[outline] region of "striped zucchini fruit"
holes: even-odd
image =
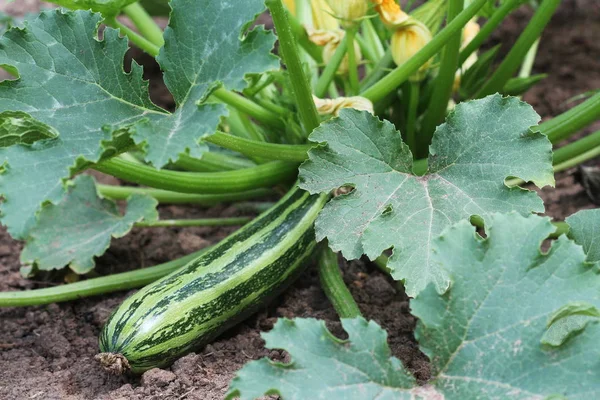
[[[206,344],[224,331],[258,310],[264,303],[284,290],[301,271],[303,266],[315,247],[314,221],[327,200],[325,196],[312,196],[299,189],[293,189],[272,208],[201,256],[180,269],[145,287],[127,299],[112,314],[101,332],[100,341],[101,353],[97,357],[106,368],[116,373],[131,372],[140,373],[151,368],[165,366],[173,362],[177,358]]]

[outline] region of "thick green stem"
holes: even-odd
[[[502,4],[486,23],[482,27],[480,31],[467,45],[460,53],[459,61],[459,65],[463,64],[471,54],[481,47],[482,45],[495,30],[502,21],[515,9],[522,3],[522,0],[505,0]]]
[[[523,62],[520,70],[518,76],[521,78],[525,78],[530,77],[538,50],[540,41],[539,37],[533,44],[527,53]]]
[[[74,300],[97,295],[127,290],[144,286],[184,266],[210,249],[206,248],[173,261],[147,268],[90,279],[74,283],[48,288],[23,291],[0,292],[0,307],[17,307],[41,305]]]
[[[361,95],[367,98],[374,102],[381,100],[389,93],[395,90],[412,75],[417,72],[419,68],[435,55],[448,41],[454,37],[481,8],[485,4],[487,0],[474,0],[470,5],[455,18],[442,30],[425,46],[405,63],[395,69],[389,74],[372,86],[366,89]]]
[[[284,123],[277,114],[261,106],[249,99],[235,92],[230,91],[223,88],[219,88],[212,93],[213,96],[223,102],[246,114],[260,122],[272,127],[279,129],[284,129],[285,125]]]
[[[600,146],[599,146],[570,159],[563,162],[554,166],[554,172],[556,173],[561,172],[579,165],[585,162],[600,156]]]
[[[194,204],[206,206],[211,206],[222,203],[243,201],[266,197],[275,194],[271,189],[258,189],[241,192],[232,192],[220,194],[192,194],[167,191],[159,189],[127,186],[117,186],[98,184],[97,187],[100,194],[104,197],[116,200],[125,200],[134,194],[143,194],[155,198],[160,204]]]
[[[315,95],[320,98],[323,98],[326,94],[331,84],[334,79],[339,68],[343,60],[347,53],[347,37],[344,37],[337,48],[332,58],[327,64],[318,80],[317,84],[315,88]]]
[[[135,227],[142,228],[169,227],[198,227],[221,226],[232,226],[243,225],[251,221],[252,217],[234,217],[232,218],[216,218],[194,219],[172,220],[143,221],[135,224]]]
[[[435,78],[434,87],[426,112],[423,118],[419,138],[417,152],[417,157],[426,157],[428,154],[428,149],[437,126],[444,118],[452,93],[456,72],[458,68],[458,61],[461,42],[462,30],[453,35],[446,45],[443,51],[437,77]],[[449,0],[447,20],[449,23],[462,12],[464,5],[464,0]]]
[[[315,146],[311,145],[293,145],[275,144],[255,141],[235,136],[222,132],[218,132],[204,139],[209,142],[228,149],[236,151],[251,157],[258,157],[266,159],[295,162],[303,162],[307,157],[308,150]]]
[[[282,57],[287,67],[301,120],[304,126],[306,136],[320,125],[319,116],[316,110],[309,81],[306,76],[301,61],[296,41],[293,33],[284,7],[281,0],[266,0],[266,4],[270,11],[278,35]]]
[[[362,23],[362,32],[364,36],[365,42],[373,55],[373,60],[371,61],[377,62],[383,57],[386,51],[374,27],[371,19],[367,18]]]
[[[241,192],[253,189],[268,187],[293,180],[297,174],[297,164],[275,161],[267,163],[251,168],[232,171],[207,173],[185,172],[162,170],[158,170],[148,166],[135,164],[114,157],[91,167],[96,170],[130,182],[165,190],[187,193],[197,193],[201,194],[216,193]]]
[[[564,146],[554,151],[553,156],[553,164],[558,165],[563,163],[584,153],[589,150],[594,148],[600,145],[600,131],[597,131],[578,140],[574,142]]]
[[[500,65],[488,80],[477,95],[480,98],[501,91],[522,63],[529,50],[541,34],[553,15],[562,0],[544,0],[536,11],[529,23]]]
[[[291,27],[296,38],[298,43],[315,62],[320,63],[322,62],[322,49],[314,43],[310,41],[306,30],[300,21],[295,17],[288,12],[288,18]]]
[[[576,132],[600,118],[600,92],[593,96],[584,102],[558,116],[539,125],[538,130],[548,136],[549,140],[554,144],[566,139],[572,134]]]
[[[203,154],[201,159],[197,159],[185,154],[180,155],[179,160],[174,164],[177,166],[187,171],[200,172],[216,172],[249,168],[256,166],[256,163],[246,159],[226,155],[214,152],[207,152]]]
[[[341,273],[338,263],[338,258],[337,254],[332,252],[327,246],[323,246],[318,263],[321,286],[340,318],[355,318],[362,315],[358,306],[344,282]]]
[[[408,110],[406,140],[407,144],[412,152],[416,152],[417,144],[415,135],[416,129],[416,125],[418,110],[420,90],[420,82],[410,81],[410,97]]]
[[[203,154],[201,159],[197,159],[184,154],[180,155],[179,159],[175,164],[183,169],[194,172],[215,172],[236,170],[255,167],[256,163],[250,160],[238,157],[230,156],[214,152],[207,152]]]
[[[134,24],[142,35],[148,40],[156,46],[161,47],[164,45],[163,31],[156,23],[153,19],[139,3],[134,3],[127,6],[122,10]]]
[[[391,49],[388,49],[369,74],[362,80],[361,85],[361,91],[365,92],[365,90],[373,85],[385,75],[389,70],[393,64],[393,59]]]
[[[160,47],[156,45],[150,41],[132,30],[128,27],[121,23],[114,17],[105,18],[104,22],[106,25],[111,27],[115,29],[119,29],[129,40],[131,42],[145,52],[154,57],[158,56]]]
[[[348,66],[349,66],[348,74],[350,86],[350,95],[354,96],[358,94],[359,88],[358,67],[356,61],[356,51],[354,46],[357,30],[356,32],[357,27],[351,27],[346,31],[347,43]]]

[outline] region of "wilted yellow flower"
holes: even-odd
[[[379,15],[383,23],[390,28],[396,28],[400,26],[407,21],[410,17],[406,13],[402,11],[398,3],[394,0],[372,0],[375,5],[375,8]]]
[[[398,66],[402,65],[423,48],[432,39],[432,35],[428,28],[422,23],[412,18],[409,22],[404,24],[403,28],[398,28],[393,34],[391,42],[391,50],[393,59]],[[431,59],[428,62],[421,66],[419,70],[411,79],[414,80],[420,80],[424,78],[425,72],[430,66]]]
[[[331,8],[334,14],[338,19],[342,20],[342,24],[345,26],[353,25],[355,21],[364,17],[368,10],[368,0],[327,0],[327,2]]]
[[[465,48],[475,37],[480,31],[480,27],[478,23],[473,19],[471,19],[464,28],[462,33],[461,46],[461,50]],[[477,52],[473,51],[469,56],[462,65],[456,72],[453,86],[453,90],[457,91],[460,87],[462,71],[466,71],[477,62],[478,58]]]
[[[331,60],[345,35],[344,31],[340,29],[334,30],[309,30],[308,34],[311,41],[316,44],[323,47],[323,60],[325,64],[328,64]],[[341,75],[348,73],[349,69],[349,59],[347,53],[342,60],[338,69],[337,73]],[[358,43],[354,41],[355,55],[355,60],[358,65],[362,59],[362,54]]]
[[[313,95],[313,97],[316,107],[320,115],[329,115],[338,116],[341,109],[347,108],[351,108],[370,112],[372,115],[374,112],[373,105],[371,101],[363,97],[358,96],[352,97],[340,97],[333,99],[320,99]]]

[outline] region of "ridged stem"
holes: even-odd
[[[554,165],[560,164],[578,156],[595,147],[600,146],[600,131],[596,132],[588,135],[574,142],[564,146],[554,151],[553,156],[553,161]]]
[[[461,52],[459,58],[459,65],[462,65],[471,54],[482,46],[482,45],[496,29],[503,20],[515,9],[522,3],[522,0],[508,0],[503,2],[497,10],[481,28],[480,32],[473,38]]]
[[[338,263],[338,258],[337,254],[331,251],[327,246],[323,246],[320,255],[318,265],[319,275],[321,286],[340,318],[355,318],[362,315],[358,306],[344,282]]]
[[[437,126],[444,118],[452,93],[456,72],[459,66],[458,62],[461,43],[462,30],[453,35],[447,43],[443,50],[437,77],[435,78],[434,87],[425,113],[419,135],[416,152],[418,157],[426,157],[428,154],[428,149]],[[464,0],[449,0],[448,5],[447,20],[448,24],[462,12],[464,5]]]
[[[156,46],[161,47],[164,45],[163,31],[156,23],[154,20],[139,3],[133,3],[123,8],[123,12],[133,23],[144,37]]]
[[[284,7],[281,0],[266,0],[265,3],[270,11],[278,35],[280,46],[280,51],[290,76],[290,80],[301,120],[304,126],[306,136],[316,128],[320,123],[319,119],[312,96],[311,86],[303,68],[299,54],[299,50]]]
[[[238,157],[229,156],[213,152],[207,152],[202,155],[202,158],[197,159],[185,154],[180,155],[179,160],[174,164],[177,166],[185,170],[195,172],[215,172],[235,170],[254,167],[257,164],[250,160]]]
[[[167,220],[147,221],[143,221],[135,224],[135,227],[142,228],[171,227],[199,227],[222,226],[232,226],[243,225],[251,221],[252,217],[234,217],[230,218],[215,218],[193,219]]]
[[[266,143],[247,139],[235,136],[222,132],[218,132],[205,138],[206,141],[251,157],[258,157],[268,159],[295,162],[303,162],[307,157],[307,151],[313,147],[312,145],[293,145]]]
[[[347,53],[347,37],[344,37],[337,48],[332,58],[327,64],[317,82],[315,89],[315,94],[318,98],[322,98],[326,95],[331,84],[334,79],[339,68],[343,60]]]
[[[358,94],[359,88],[358,66],[356,62],[356,51],[354,45],[357,31],[357,27],[353,26],[346,30],[346,36],[348,44],[347,46],[348,64],[349,69],[348,72],[348,76],[350,87],[350,96],[354,96]]]
[[[275,161],[259,165],[255,167],[232,171],[207,173],[187,172],[164,170],[158,170],[148,166],[136,164],[118,158],[114,158],[91,166],[96,170],[130,182],[160,189],[184,193],[196,193],[200,194],[238,192],[267,187],[295,179],[297,173],[297,164]]]
[[[162,204],[196,204],[206,206],[211,206],[222,203],[243,201],[266,197],[275,194],[271,189],[258,189],[241,192],[231,192],[220,194],[195,194],[181,193],[151,188],[124,186],[117,186],[98,184],[97,188],[100,194],[104,197],[115,200],[125,200],[134,194],[143,194],[152,197]]]
[[[518,69],[530,49],[534,43],[539,37],[553,15],[562,0],[543,0],[527,26],[500,65],[479,92],[476,97],[481,98],[494,93],[500,92],[508,81]]]
[[[227,90],[223,88],[219,88],[212,93],[212,96],[246,114],[264,124],[279,129],[285,129],[285,124],[279,117],[279,115],[259,105],[253,101],[235,92]]]
[[[600,92],[585,101],[558,116],[547,121],[539,125],[538,130],[545,134],[553,144],[568,138],[572,134],[576,132],[600,118]]]
[[[144,286],[184,266],[210,249],[206,248],[189,255],[166,263],[147,268],[95,278],[49,288],[22,291],[0,292],[0,307],[16,307],[41,305],[69,301],[92,296],[127,290]]]

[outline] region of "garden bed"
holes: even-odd
[[[310,268],[286,293],[254,316],[232,329],[201,351],[181,358],[171,368],[150,370],[139,378],[118,377],[107,374],[93,358],[98,351],[98,333],[111,311],[132,292],[97,297],[50,306],[6,309],[0,309],[0,399],[222,399],[235,372],[249,360],[268,356],[277,360],[286,360],[281,351],[266,350],[258,333],[270,329],[278,317],[312,317],[325,320],[334,334],[343,335],[337,314],[320,288],[316,268]],[[535,73],[548,73],[549,77],[528,92],[524,98],[544,118],[555,116],[569,108],[567,100],[578,94],[600,86],[600,4],[593,0],[565,0],[545,32],[534,69]],[[410,315],[407,296],[395,291],[395,284],[370,263],[357,261],[343,264],[344,278],[365,317],[379,323],[389,334],[389,344],[392,351],[422,382],[429,378],[429,365],[426,356],[420,352],[413,336],[415,318]],[[137,228],[130,235],[112,242],[111,249],[97,261],[99,274],[107,274],[162,263],[217,242],[236,228],[166,228],[144,229]],[[593,207],[580,184],[574,178],[575,169],[557,175],[557,189],[543,189],[542,194],[548,215],[560,220],[579,210]],[[22,246],[2,230],[0,234],[0,291],[33,289],[60,283],[52,280],[39,281],[23,279],[19,272],[19,253]],[[189,218],[243,215],[233,207],[221,206],[209,209],[194,207],[160,206],[161,218],[178,217],[184,214]],[[524,12],[515,14],[492,39],[497,42],[509,43],[521,32],[526,20]],[[585,129],[586,133],[599,130],[600,123]],[[154,98],[161,98],[164,104],[170,100],[155,91]],[[23,2],[35,7],[35,2]]]

